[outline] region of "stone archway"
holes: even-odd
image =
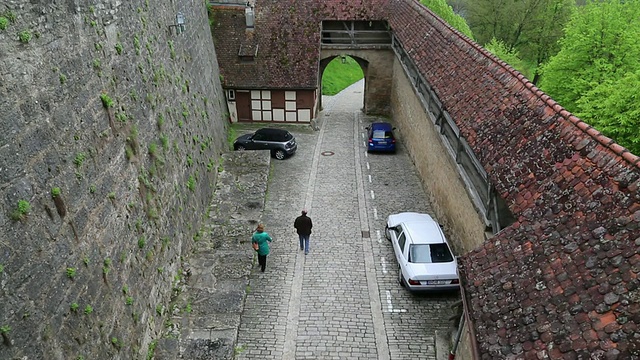
[[[368,115],[378,115],[389,116],[391,111],[391,87],[393,71],[393,65],[395,57],[393,51],[386,49],[370,49],[366,50],[340,49],[323,49],[320,55],[319,78],[319,89],[322,90],[322,75],[327,65],[334,59],[341,56],[348,56],[354,59],[360,66],[363,72],[364,76],[365,85],[363,97],[363,112]],[[321,97],[319,95],[319,108],[322,108]]]

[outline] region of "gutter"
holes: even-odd
[[[463,319],[466,323],[469,330],[470,344],[471,351],[473,360],[480,360],[481,358],[479,353],[478,344],[476,338],[475,330],[471,319],[469,315],[469,309],[466,294],[464,288],[461,283],[460,289],[463,306]],[[454,349],[457,349],[457,344],[460,340],[461,336],[460,335],[454,345]],[[463,324],[461,320],[461,328]],[[455,353],[453,353],[454,358],[455,358]],[[450,360],[454,359],[452,358],[450,357]]]

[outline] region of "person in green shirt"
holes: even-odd
[[[257,227],[255,232],[252,237],[252,243],[258,243],[258,249],[256,250],[258,254],[258,261],[261,268],[261,272],[265,272],[267,255],[269,254],[270,250],[269,244],[272,240],[268,233],[264,232],[264,225],[260,223]]]

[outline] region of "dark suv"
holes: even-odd
[[[297,148],[296,140],[292,134],[285,130],[270,128],[262,128],[251,134],[246,134],[237,138],[234,143],[234,150],[270,150],[272,156],[279,160],[294,154]]]

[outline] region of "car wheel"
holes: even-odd
[[[391,241],[390,228],[389,230],[388,225],[385,225],[385,238],[389,241]]]
[[[398,265],[398,280],[399,284],[403,287],[405,287],[405,282],[400,265]]]
[[[247,149],[243,146],[241,145],[237,145],[239,146],[236,146],[236,150],[239,151],[243,151]]]
[[[279,160],[283,160],[284,159],[286,155],[284,151],[282,150],[275,150],[274,155],[275,158]]]

